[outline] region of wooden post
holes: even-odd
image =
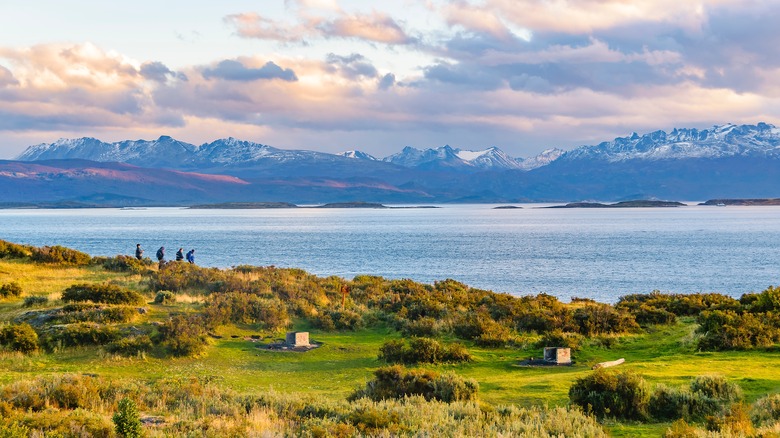
[[[345,284],[341,286],[342,300],[342,308],[344,311],[346,304],[346,298],[349,292],[349,286]]]

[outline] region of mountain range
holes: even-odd
[[[678,129],[631,135],[566,151],[554,147],[530,158],[511,157],[495,146],[474,152],[445,146],[422,150],[409,147],[382,159],[357,150],[336,154],[302,150],[287,150],[229,137],[197,146],[164,135],[156,140],[129,140],[111,143],[92,138],[65,139],[31,146],[13,161],[0,161],[0,188],[6,187],[0,202],[61,201],[132,204],[179,204],[225,201],[336,202],[351,201],[404,202],[495,202],[604,200],[611,201],[640,198],[699,200],[704,198],[773,197],[780,196],[780,128],[760,122],[755,125],[721,125],[706,129]]]

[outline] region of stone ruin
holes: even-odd
[[[550,364],[561,365],[569,365],[572,363],[571,358],[571,353],[570,348],[556,347],[544,347],[544,361]]]
[[[286,337],[286,346],[290,348],[303,347],[307,347],[311,346],[309,339],[309,332],[287,332]]]

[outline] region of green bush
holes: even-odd
[[[142,295],[137,292],[111,284],[77,284],[67,288],[62,294],[62,300],[66,302],[81,302],[90,301],[96,303],[135,305],[144,303],[144,299]]]
[[[226,293],[213,293],[207,298],[203,312],[206,321],[211,327],[231,323],[258,324],[267,329],[276,330],[286,327],[291,323],[286,307],[282,301],[276,298],[262,298],[256,295],[240,292],[230,292]]]
[[[501,347],[513,340],[514,336],[509,328],[502,324],[493,320],[491,316],[480,312],[470,312],[457,319],[453,326],[454,331],[457,336],[463,339],[473,340],[477,345],[489,347]]]
[[[147,258],[140,260],[132,256],[118,255],[114,257],[104,258],[95,258],[104,269],[115,272],[129,272],[139,274],[147,272],[154,263],[152,260]]]
[[[719,400],[726,403],[734,403],[742,400],[743,396],[741,388],[737,385],[726,380],[725,377],[717,375],[702,375],[696,377],[691,381],[690,386],[691,391],[695,393],[700,393],[708,397]]]
[[[21,245],[9,242],[4,240],[0,240],[0,258],[26,258],[31,256],[33,247],[26,245]]]
[[[423,397],[427,400],[438,400],[449,403],[457,401],[476,400],[478,392],[478,383],[472,379],[465,379],[453,373],[442,375],[430,370],[407,370],[399,365],[396,365],[377,369],[374,374],[375,378],[367,383],[365,388],[359,389],[349,396],[349,400],[353,401],[364,397],[376,401],[388,399],[398,399],[410,396],[418,395]]]
[[[20,297],[22,293],[22,289],[20,285],[16,282],[12,282],[4,284],[0,287],[0,299]]]
[[[176,302],[176,297],[174,293],[170,291],[159,291],[156,295],[153,302],[156,304],[172,304]]]
[[[663,385],[658,385],[651,395],[648,402],[648,412],[653,418],[663,421],[669,421],[684,418],[690,418],[690,408],[693,396],[689,391],[683,389],[670,387]]]
[[[139,314],[138,309],[127,306],[105,306],[98,304],[75,303],[65,305],[55,316],[55,320],[60,323],[68,324],[78,322],[113,323],[118,323],[129,322],[136,318]]]
[[[753,423],[759,426],[768,426],[777,423],[780,419],[780,394],[771,394],[757,400],[753,405],[750,414]]]
[[[629,313],[619,310],[607,304],[598,304],[592,305],[590,304],[576,309],[573,315],[573,319],[579,333],[588,337],[599,334],[622,333],[636,331],[640,329],[633,315]]]
[[[641,420],[647,417],[647,405],[650,395],[648,385],[642,376],[632,372],[615,373],[604,369],[598,369],[589,375],[576,380],[569,390],[569,397],[572,403],[591,413],[599,418],[612,417],[619,419],[628,419]]]
[[[544,334],[537,344],[536,343],[537,348],[552,347],[562,347],[569,348],[575,351],[580,349],[583,339],[581,335],[574,333],[563,332],[559,330],[554,330],[554,331]]]
[[[110,343],[105,346],[106,351],[124,356],[133,356],[150,351],[153,347],[153,343],[148,335],[141,335],[139,336],[127,337],[116,340]]]
[[[641,325],[649,325],[653,324],[662,325],[674,324],[676,321],[676,315],[673,313],[663,309],[648,305],[643,304],[633,313],[637,323]]]
[[[167,348],[170,353],[176,356],[193,356],[202,353],[205,349],[207,342],[204,320],[197,316],[192,316],[178,315],[172,317],[165,323],[160,326],[157,334],[153,340],[158,343]]]
[[[404,340],[393,340],[385,342],[380,348],[379,359],[389,363],[403,364],[426,363],[436,364],[444,362],[456,363],[470,361],[471,356],[464,346],[456,343],[448,347],[443,345],[438,340],[427,338],[414,338],[409,341],[408,347]]]
[[[139,414],[138,409],[134,401],[126,397],[125,396],[118,404],[117,410],[112,419],[115,426],[115,430],[118,436],[125,438],[138,438],[142,436],[142,427]]]
[[[69,324],[62,327],[58,327],[45,337],[45,343],[49,348],[53,348],[57,346],[71,347],[82,346],[103,345],[111,342],[119,338],[120,332],[114,327],[92,322],[79,322],[81,323]]]
[[[0,344],[11,350],[25,353],[35,352],[39,347],[38,336],[34,329],[28,324],[24,323],[20,324],[6,326],[0,329]]]
[[[671,388],[660,384],[652,394],[648,403],[648,412],[654,418],[665,421],[681,419],[696,421],[702,421],[712,417],[721,417],[727,414],[733,405],[742,400],[742,391],[736,384],[730,383],[720,376],[698,376],[691,380],[689,388]]]
[[[696,320],[700,325],[696,332],[704,334],[698,341],[699,349],[707,351],[730,350],[744,350],[759,347],[769,347],[780,340],[780,314],[768,313],[738,313],[734,311],[715,310],[702,312]]]
[[[47,296],[32,295],[33,296],[27,296],[24,300],[22,306],[25,307],[33,307],[48,304],[49,300]]]
[[[405,337],[437,337],[440,333],[440,325],[438,321],[431,317],[424,317],[411,321],[405,319],[401,331]]]
[[[57,245],[56,246],[50,247],[46,246],[32,249],[31,259],[36,262],[43,263],[74,265],[82,266],[90,264],[92,259],[90,255],[79,251]]]

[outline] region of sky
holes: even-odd
[[[0,158],[14,158],[27,146],[63,138],[95,137],[105,141],[153,139],[165,134],[197,145],[230,136],[286,149],[305,149],[330,152],[358,149],[383,158],[408,146],[424,148],[446,145],[478,151],[495,145],[515,157],[529,157],[551,147],[567,149],[631,134],[678,128],[706,128],[720,123],[780,123],[780,2],[769,0],[464,0],[443,1],[261,0],[183,1],[28,0],[0,2]]]

